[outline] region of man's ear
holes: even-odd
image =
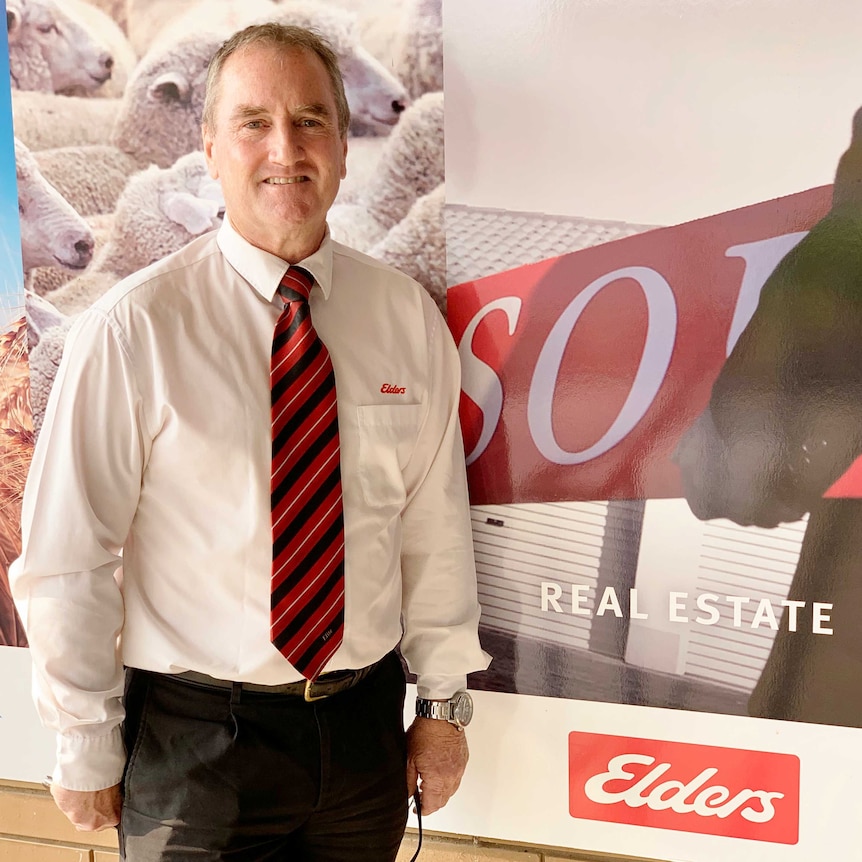
[[[343,142],[343,156],[341,172],[340,176],[342,180],[346,178],[347,172],[347,159],[348,147],[347,136],[345,135],[342,140]]]
[[[203,151],[209,174],[215,180],[219,179],[218,168],[214,156],[214,137],[209,128],[206,124],[202,124],[201,129]]]

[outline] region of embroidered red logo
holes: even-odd
[[[383,394],[391,394],[402,395],[406,393],[406,387],[401,386],[401,387],[392,384],[386,383],[381,386],[380,392]]]
[[[785,844],[798,843],[800,759],[793,755],[616,736],[574,732],[569,735],[569,797],[571,817]]]

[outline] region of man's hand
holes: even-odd
[[[121,806],[121,797],[119,785],[96,791],[73,791],[51,784],[51,793],[57,805],[78,831],[87,832],[103,831],[119,824]]]
[[[407,732],[408,753],[407,774],[408,791],[412,795],[417,787],[417,782],[421,779],[420,789],[422,813],[429,814],[443,807],[458,788],[468,761],[469,754],[465,733],[444,720],[417,717]]]

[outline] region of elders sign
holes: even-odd
[[[722,364],[755,310],[762,285],[780,260],[828,210],[831,204],[831,185],[673,227],[658,229],[453,287],[448,294],[448,321],[458,344],[464,376],[461,414],[473,504],[681,497],[680,477],[671,457],[680,437],[705,406]],[[830,491],[830,496],[862,496],[859,482],[846,480],[856,465]]]
[[[588,733],[572,732],[569,736],[570,816],[586,819],[794,845],[798,841],[800,761],[793,755]]]

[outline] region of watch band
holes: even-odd
[[[420,717],[446,721],[461,730],[470,723],[473,712],[473,704],[471,696],[465,691],[460,691],[448,700],[440,701],[417,697],[416,702],[416,715]]]

